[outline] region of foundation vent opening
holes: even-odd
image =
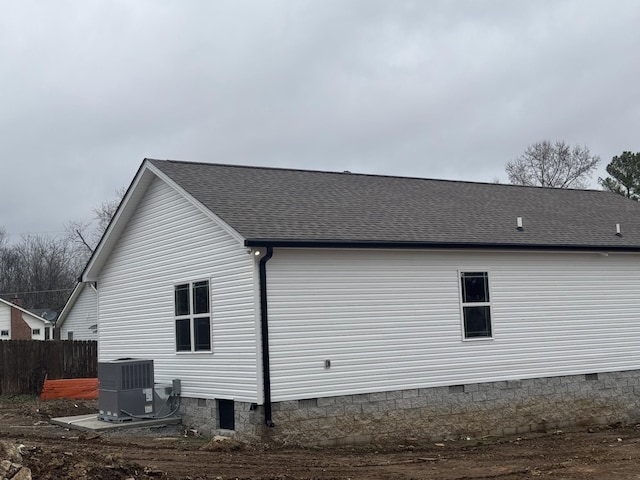
[[[312,398],[314,399],[304,399],[298,400],[298,408],[305,409],[311,408],[315,408],[318,406],[317,402],[317,398]]]

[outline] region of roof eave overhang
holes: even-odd
[[[588,245],[554,244],[489,243],[465,242],[418,242],[376,241],[342,240],[295,240],[251,238],[244,241],[246,247],[263,247],[268,246],[277,248],[360,249],[410,249],[417,250],[450,249],[456,250],[465,249],[481,250],[558,251],[640,253],[640,246],[624,245]]]

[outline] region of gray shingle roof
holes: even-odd
[[[247,239],[249,244],[267,240],[273,242],[350,242],[440,244],[471,244],[481,246],[537,247],[640,249],[640,204],[608,192],[592,190],[570,190],[399,177],[185,162],[165,160],[148,160],[156,167]],[[516,230],[517,216],[523,217],[524,231]],[[617,223],[621,224],[622,236],[615,236]]]

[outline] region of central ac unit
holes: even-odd
[[[147,360],[126,358],[107,362],[98,362],[99,393],[98,404],[99,413],[98,418],[102,420],[117,422],[132,420],[138,417],[144,418],[154,414],[154,377],[153,360]]]

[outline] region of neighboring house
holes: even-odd
[[[78,283],[71,294],[58,318],[56,325],[57,338],[61,340],[98,340],[97,309],[97,294],[94,284]]]
[[[53,339],[53,326],[52,322],[24,309],[19,305],[0,299],[0,340],[48,340]]]
[[[58,317],[58,313],[57,312],[53,310],[48,308],[43,308],[45,309],[32,309],[31,312],[49,321],[55,326]]]
[[[312,444],[504,434],[560,428],[584,422],[640,421],[640,204],[611,193],[367,175],[152,160],[143,162],[81,279],[98,285],[100,361],[129,357],[153,359],[157,382],[182,381],[181,413],[185,423],[206,432],[233,430],[240,437]]]

